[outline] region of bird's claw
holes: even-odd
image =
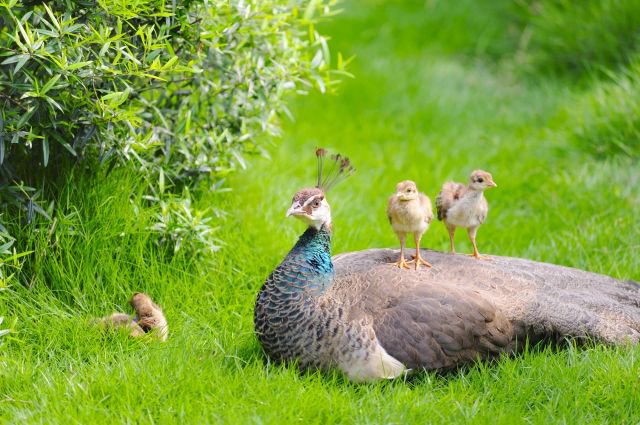
[[[409,269],[410,268],[409,263],[403,258],[405,257],[401,257],[398,261],[393,263],[393,265],[397,266],[397,267],[402,269],[403,268]]]
[[[415,263],[415,269],[418,270],[419,263],[424,265],[428,268],[432,268],[434,266],[428,262],[421,257],[417,257],[417,261],[415,256],[416,255],[412,256],[412,260],[408,261],[411,263]]]
[[[491,260],[493,259],[489,256],[481,255],[477,253],[470,253],[472,254],[467,254],[468,256],[473,257],[478,260]]]

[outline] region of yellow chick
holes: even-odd
[[[420,241],[422,236],[428,228],[432,220],[433,216],[432,208],[430,200],[427,196],[419,192],[415,183],[410,180],[405,180],[397,184],[396,193],[390,197],[388,201],[387,214],[392,227],[399,239],[400,243],[400,259],[394,264],[401,268],[409,268],[409,263],[415,260],[415,269],[417,269],[420,263],[430,268],[433,266],[420,256]],[[404,257],[404,249],[407,233],[413,234],[416,247],[416,254],[414,260],[407,262]]]

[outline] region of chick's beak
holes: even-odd
[[[487,183],[489,187],[497,187],[497,184],[495,182],[491,181],[490,181]]]

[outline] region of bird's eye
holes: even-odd
[[[484,179],[482,177],[478,177],[477,180],[477,182],[482,183],[484,182]]]
[[[316,200],[318,199],[314,200],[313,205],[314,209],[315,208],[319,207],[321,203],[320,200]]]
[[[411,192],[411,189],[406,189],[406,192],[409,193]]]

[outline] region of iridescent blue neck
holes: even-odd
[[[329,286],[333,279],[333,266],[331,258],[331,232],[326,226],[322,226],[319,230],[313,227],[309,227],[300,237],[295,245],[283,261],[281,266],[294,266],[297,272],[300,285],[293,285],[307,292],[318,295],[324,292]]]

